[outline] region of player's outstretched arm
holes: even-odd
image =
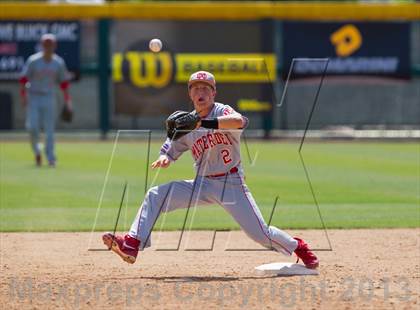
[[[166,155],[162,154],[164,155],[160,155],[158,159],[151,164],[151,167],[154,169],[159,167],[164,168],[165,168],[169,167],[170,163],[171,163],[169,159]]]
[[[236,113],[228,115],[220,116],[217,118],[219,127],[221,129],[239,129],[244,127],[244,119],[241,114],[237,113]]]
[[[247,124],[247,119],[240,114],[238,113],[232,113],[232,114],[216,117],[218,118],[211,119],[207,119],[201,120],[197,126],[197,128],[201,126],[206,128],[223,129],[238,129],[245,128]]]

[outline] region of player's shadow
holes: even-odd
[[[235,277],[223,277],[201,276],[144,276],[138,277],[122,278],[118,278],[119,280],[136,279],[152,280],[161,281],[169,283],[175,283],[182,282],[186,283],[199,282],[230,282],[246,280],[256,280],[261,279],[261,280],[270,278],[274,278],[279,277],[275,275],[269,276],[257,276]]]
[[[171,283],[172,282],[187,282],[185,283],[192,282],[222,282],[237,281],[240,279],[237,277],[222,277],[202,276],[163,276],[159,277],[140,277],[143,279],[155,280],[160,281]]]

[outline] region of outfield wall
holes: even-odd
[[[41,5],[35,3],[25,4],[25,11],[19,4],[1,3],[0,20],[21,19],[44,19],[48,20],[82,18],[81,27],[81,56],[82,68],[95,64],[97,51],[97,19],[109,18],[117,21],[130,20],[158,21],[173,20],[215,20],[242,21],[270,19],[284,21],[374,21],[411,21],[410,39],[411,43],[410,54],[412,64],[420,64],[420,4],[385,4],[362,5],[354,3],[345,4],[323,3],[273,3],[243,4],[230,3],[132,4],[115,3],[101,6],[91,5],[84,6],[55,4]],[[326,77],[319,99],[319,105],[314,115],[313,128],[324,128],[329,126],[346,125],[361,128],[375,126],[394,128],[401,126],[417,126],[420,122],[420,78],[415,76],[408,80],[343,78]],[[315,88],[319,80],[313,79],[289,83],[289,91],[281,108],[274,108],[271,113],[273,127],[280,129],[302,129],[313,101]],[[98,91],[99,79],[95,70],[88,72],[84,70],[81,80],[72,84],[72,92],[76,113],[75,121],[71,124],[57,124],[60,129],[95,129],[99,127],[99,120],[101,116]],[[147,116],[114,115],[113,86],[110,82],[110,125],[112,129],[135,128],[161,128],[166,114]],[[7,92],[11,94],[13,102],[13,128],[20,129],[24,127],[24,111],[19,105],[18,87],[15,82],[0,82],[0,92]],[[262,118],[259,112],[245,112],[252,119],[251,128],[265,128],[267,118]],[[281,96],[285,81],[279,80],[274,85],[278,101]],[[275,37],[273,45],[281,62],[281,38]],[[115,39],[111,22],[111,46]],[[284,68],[279,67],[278,77],[282,74]],[[231,39],[246,40],[245,36]],[[226,93],[221,86],[220,94]],[[127,34],[134,37],[136,33]]]

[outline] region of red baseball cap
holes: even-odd
[[[214,76],[214,75],[209,72],[205,71],[197,71],[190,76],[188,84],[188,88],[190,88],[194,83],[199,82],[203,82],[208,84],[214,89],[216,89],[216,82]]]

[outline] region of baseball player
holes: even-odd
[[[251,193],[245,183],[240,154],[240,137],[242,130],[248,125],[248,119],[234,110],[230,106],[215,102],[216,84],[214,76],[210,72],[200,71],[191,75],[188,85],[189,96],[193,103],[195,110],[191,113],[179,111],[172,114],[167,121],[168,137],[162,146],[159,158],[152,164],[152,168],[167,168],[172,164],[185,152],[190,150],[195,163],[196,175],[195,180],[180,180],[150,188],[138,212],[129,232],[124,236],[115,236],[110,233],[105,233],[102,237],[104,244],[128,263],[134,263],[139,250],[149,247],[151,243],[150,233],[160,213],[196,205],[201,206],[212,204],[219,204],[231,215],[250,238],[267,248],[289,255],[296,254],[308,268],[317,268],[319,263],[317,258],[302,239],[292,237],[285,232],[273,226],[267,225]]]
[[[39,139],[40,126],[42,125],[46,134],[45,151],[49,166],[55,167],[56,160],[54,149],[55,111],[56,99],[56,95],[55,91],[57,83],[62,90],[65,104],[69,110],[72,110],[71,99],[68,90],[69,86],[68,75],[65,63],[63,59],[54,53],[57,44],[56,37],[52,34],[44,34],[41,38],[40,43],[42,47],[42,51],[38,53],[31,55],[26,62],[20,78],[22,104],[26,109],[26,126],[30,134],[31,145],[35,156],[36,165],[41,167],[42,159],[38,141]]]

